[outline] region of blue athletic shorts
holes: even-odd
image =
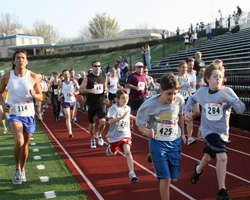
[[[62,108],[66,109],[64,108],[70,108],[70,110],[74,110],[76,105],[76,102],[66,102],[62,101]]]
[[[150,139],[149,142],[150,151],[152,160],[154,165],[155,172],[157,177],[157,179],[167,179],[169,178],[174,179],[178,179],[179,175],[180,167],[181,147],[182,142],[180,137],[176,140],[171,142],[159,141],[154,139]]]
[[[23,124],[23,131],[29,134],[33,134],[35,131],[36,126],[35,123],[34,117],[22,117],[14,115],[9,115],[8,120],[8,122],[19,122]]]
[[[212,159],[215,159],[217,153],[227,153],[226,147],[225,146],[225,142],[221,139],[220,135],[216,133],[212,133],[212,134],[207,135],[204,140],[206,144],[206,146],[203,150],[203,153],[209,154]]]

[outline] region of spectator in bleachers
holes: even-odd
[[[165,39],[166,38],[166,34],[164,30],[163,30],[162,34],[161,32],[162,39]]]
[[[179,35],[180,34],[180,30],[178,26],[176,32],[176,35]]]
[[[200,31],[200,27],[198,22],[196,25],[196,30],[197,32]]]
[[[240,7],[238,5],[237,8],[237,19],[238,19],[237,21],[240,25],[241,21],[242,11]]]
[[[184,33],[186,34],[183,36],[186,49],[186,52],[188,52],[189,48],[189,38],[188,33]]]
[[[149,44],[145,45],[145,54],[146,66],[148,70],[151,70],[151,53]]]
[[[202,53],[198,51],[195,53],[195,57],[194,68],[192,68],[198,72],[200,67],[205,67],[205,62],[201,59],[202,55]]]
[[[231,22],[231,16],[230,14],[227,20],[228,30],[230,28]]]
[[[212,28],[211,28],[209,23],[208,22],[206,29],[206,34],[208,41],[211,41],[212,37],[211,39],[212,33]]]
[[[142,47],[141,54],[141,58],[142,56],[144,66],[146,66],[145,52],[145,49],[143,45]]]
[[[193,27],[192,22],[190,26],[190,31],[193,32]]]
[[[235,11],[234,10],[232,16],[235,24],[235,22],[239,22],[238,21],[237,15]]]
[[[219,26],[219,22],[217,18],[216,17],[215,24],[215,28],[218,28]]]
[[[124,54],[123,62],[126,63],[124,62],[128,63],[128,59],[127,54]]]
[[[234,27],[230,32],[231,33],[238,33],[236,32],[240,31],[240,25],[239,27],[238,22],[235,22],[235,26]]]
[[[105,73],[107,74],[111,68],[109,63],[108,63],[105,69]]]
[[[195,29],[192,34],[192,39],[193,47],[195,48],[196,47],[197,35],[197,33]]]

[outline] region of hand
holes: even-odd
[[[93,93],[94,95],[95,91],[95,88],[91,88],[93,89],[88,89],[88,93]]]
[[[130,115],[130,112],[128,111],[127,112],[126,111],[122,117],[123,120],[129,113]]]
[[[184,116],[184,120],[187,122],[191,121],[192,117],[192,113],[191,112],[189,113],[185,113]]]
[[[154,130],[152,129],[146,129],[145,133],[143,134],[147,136],[149,137],[147,138],[154,138]]]
[[[4,112],[9,113],[11,112],[10,106],[8,104],[3,107],[4,111]]]
[[[224,92],[221,93],[221,98],[227,100],[228,96],[228,94]]]
[[[181,135],[183,143],[186,144],[187,142],[187,140],[185,134],[183,134]]]

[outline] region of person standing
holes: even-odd
[[[89,132],[90,132],[91,139],[91,143],[90,147],[92,148],[96,148],[95,134],[95,115],[97,115],[99,120],[98,133],[97,131],[96,138],[97,136],[99,146],[103,146],[104,144],[103,137],[102,139],[102,134],[105,128],[106,122],[106,104],[105,104],[108,93],[107,90],[108,89],[107,84],[107,79],[106,75],[102,72],[101,71],[101,65],[100,61],[96,60],[92,62],[92,73],[88,74],[86,79],[84,79],[82,85],[81,83],[80,92],[82,94],[87,94],[87,101],[86,103],[88,107]]]
[[[160,89],[160,94],[152,97],[142,104],[136,116],[136,124],[141,133],[149,138],[149,147],[157,179],[160,181],[160,194],[162,200],[170,200],[170,187],[171,181],[177,181],[179,176],[180,166],[181,149],[182,141],[186,143],[184,128],[184,119],[183,115],[184,111],[184,100],[180,94],[178,94],[179,85],[177,77],[172,72],[163,76],[160,81],[161,88]]]
[[[78,82],[74,79],[70,78],[70,74],[68,70],[65,70],[64,73],[64,79],[63,81],[59,83],[57,90],[58,90],[58,100],[61,100],[62,104],[63,112],[65,115],[66,120],[66,124],[68,131],[68,137],[72,139],[73,135],[71,121],[73,119],[76,105],[76,100],[75,95],[80,92],[78,92],[79,88]],[[61,97],[61,93],[62,95],[64,97]]]
[[[34,99],[39,102],[43,100],[42,90],[40,85],[40,81],[37,74],[27,69],[28,61],[26,51],[19,50],[14,53],[13,58],[13,67],[11,71],[4,74],[0,83],[0,103],[3,107],[4,111],[8,113],[8,120],[10,128],[15,140],[14,152],[15,166],[12,183],[17,184],[21,184],[26,181],[25,167],[28,156],[28,147],[32,134],[35,130],[35,117],[34,119],[35,112],[33,100]],[[2,95],[6,88],[8,86],[8,103],[6,106]]]
[[[203,156],[201,162],[195,162],[194,171],[191,176],[191,183],[196,184],[202,174],[205,167],[214,159],[216,159],[216,172],[218,184],[219,188],[217,192],[217,200],[231,200],[226,188],[225,182],[226,176],[227,163],[228,159],[227,152],[225,145],[230,142],[229,139],[229,120],[232,106],[237,113],[243,113],[245,109],[245,105],[238,97],[232,89],[227,87],[222,86],[223,81],[224,77],[225,71],[224,67],[216,64],[212,62],[205,70],[204,76],[204,80],[209,87],[201,87],[194,95],[189,98],[184,110],[186,122],[192,118],[192,114],[190,114],[193,105],[199,103],[202,108],[201,117],[201,124],[200,128],[201,132],[201,135],[205,142],[206,146],[203,150]]]
[[[148,70],[151,70],[151,52],[150,47],[147,43],[147,45],[145,45],[145,52],[146,66]]]
[[[206,32],[207,40],[210,41],[212,40],[212,36],[211,38],[212,34],[212,28],[211,28],[209,23],[208,23],[206,28]]]
[[[238,6],[237,7],[237,21],[240,25],[241,24],[241,20],[242,12],[241,8]]]

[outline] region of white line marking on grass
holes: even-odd
[[[38,178],[41,180],[39,181],[44,182],[49,182],[49,177],[47,176],[42,176]]]
[[[30,140],[34,140],[33,136]]]
[[[45,123],[44,121],[41,121],[47,130],[53,138],[57,143],[74,166],[77,170],[78,172],[86,182],[88,185],[98,198],[100,200],[104,200],[104,199],[101,195],[97,190],[86,176],[78,166],[69,154],[61,144],[56,138]]]
[[[45,166],[43,165],[37,165],[37,169],[41,170],[45,169]]]
[[[41,156],[34,156],[34,160],[40,160],[41,158]]]
[[[35,143],[30,143],[31,146],[35,146],[37,144]]]
[[[243,178],[232,173],[227,171],[226,173],[229,175],[230,175],[245,182],[250,183],[250,180],[244,179],[246,178]],[[197,161],[201,161],[197,159],[184,153],[181,153],[182,155],[187,157],[191,159]],[[133,134],[146,140],[147,140],[149,139],[141,135],[134,133]],[[216,169],[216,167],[210,164],[209,165],[209,166],[215,169]],[[242,153],[244,153],[243,151]]]
[[[171,187],[178,192],[184,196],[191,200],[195,200],[195,199],[186,193],[175,186],[171,184],[170,185]],[[146,168],[142,165],[138,163],[138,162],[134,160],[133,162],[138,166],[149,173],[150,174],[156,177],[156,174],[150,170]],[[89,131],[88,131],[80,125],[79,124],[74,122],[76,125],[86,132],[89,133]],[[119,153],[125,157],[126,157],[122,152],[118,151]],[[107,145],[106,141],[105,144]]]
[[[47,199],[56,198],[56,195],[54,191],[46,191],[48,192],[44,192],[45,196]]]
[[[39,149],[35,148],[37,149],[33,149],[33,152],[39,152]]]

